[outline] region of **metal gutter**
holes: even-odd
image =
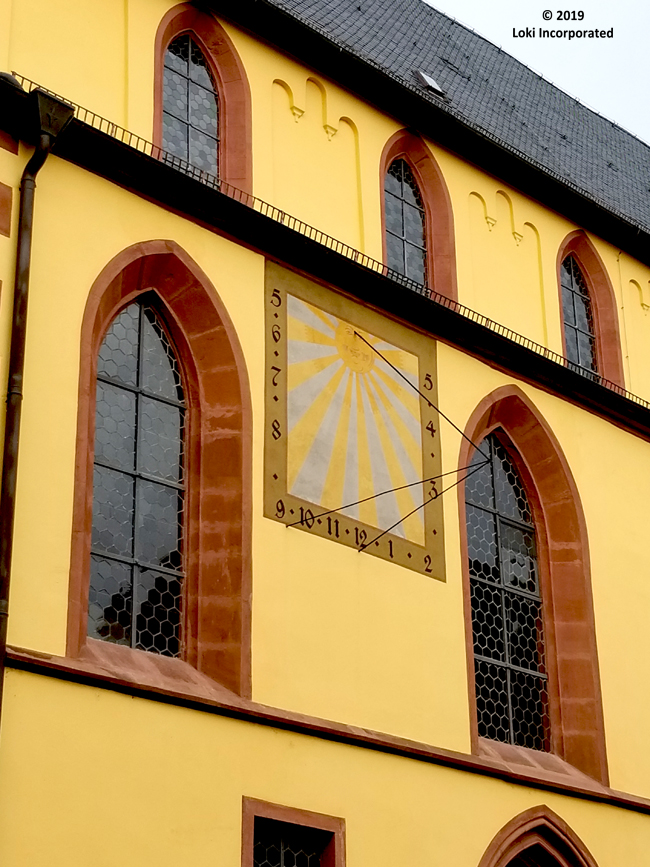
[[[7,635],[9,599],[17,475],[27,322],[27,311],[32,243],[36,176],[47,159],[57,137],[72,117],[74,110],[71,106],[55,99],[42,91],[36,90],[29,95],[26,110],[36,121],[37,138],[36,147],[22,174],[20,191],[19,222],[11,331],[11,340],[1,486],[0,491],[0,713],[1,717]]]

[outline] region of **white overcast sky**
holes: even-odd
[[[569,94],[650,144],[650,0],[572,0],[558,4],[556,0],[456,0],[427,0],[431,5],[482,35],[521,61]],[[615,30],[612,39],[539,39],[539,26],[546,28]],[[584,12],[584,21],[558,22],[556,18],[559,9]],[[513,38],[513,31],[536,27],[535,38]],[[550,22],[543,19],[544,10],[552,11],[553,18]]]

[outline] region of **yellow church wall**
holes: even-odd
[[[245,67],[251,91],[253,122],[253,166],[255,194],[321,230],[379,260],[382,256],[379,162],[384,143],[402,125],[380,113],[327,78],[312,71],[279,52],[271,50],[224,20],[224,28],[233,41]]]
[[[600,867],[649,864],[650,832],[646,816],[562,795],[529,789],[490,778],[345,745],[20,672],[9,671],[3,722],[3,746],[0,767],[4,784],[0,796],[0,842],[6,867],[93,863],[105,867],[118,861],[125,865],[232,865],[240,862],[242,797],[247,797],[345,818],[347,863],[356,867],[380,867],[403,863],[426,863],[436,867],[475,867],[495,834],[517,814],[542,803],[556,812],[584,842]]]
[[[209,276],[229,311],[243,347],[251,384],[254,426],[253,453],[253,696],[260,702],[412,738],[461,751],[469,751],[469,724],[459,529],[461,518],[455,490],[444,496],[446,584],[262,518],[263,472],[263,322],[264,258],[52,156],[39,178],[29,321],[9,642],[45,653],[64,654],[71,534],[80,326],[88,290],[104,266],[125,247],[146,239],[174,238]],[[647,794],[650,772],[642,741],[648,706],[638,676],[647,668],[644,636],[644,564],[644,467],[648,466],[650,444],[568,403],[531,386],[519,382],[556,434],[580,491],[588,529],[610,771],[615,787]],[[440,407],[462,428],[483,396],[514,379],[440,342],[438,348]],[[457,468],[460,438],[450,425],[441,424],[443,472]],[[43,551],[47,551],[47,581],[43,580]]]
[[[375,258],[382,259],[380,156],[387,139],[403,125],[317,73],[225,21],[221,22],[245,66],[251,93],[253,124],[253,188],[256,195]],[[5,69],[14,69],[148,139],[153,137],[153,99],[154,39],[160,20],[176,4],[161,0],[125,0],[117,6],[104,0],[80,8],[71,0],[58,0],[43,6],[40,0],[15,0],[3,9],[7,27],[0,31],[0,55]],[[576,226],[493,177],[428,141],[448,185],[454,219],[459,301],[519,333],[562,354],[562,329],[556,267],[558,245]],[[634,296],[650,295],[650,269],[635,263],[601,240],[590,236],[604,261],[616,295],[624,354],[627,388],[650,399],[646,301],[634,302]],[[74,53],[60,48],[73,39]]]
[[[128,0],[117,4],[108,0],[97,0],[90,4],[64,0],[50,3],[37,0],[10,0],[9,27],[0,45],[3,49],[2,70],[15,71],[119,124],[124,116],[124,73],[126,57],[124,31],[124,16]]]
[[[470,746],[458,500],[454,490],[444,496],[446,584],[263,519],[264,258],[52,156],[38,179],[9,643],[61,656],[65,649],[79,372],[79,332],[88,290],[104,266],[125,247],[146,239],[174,238],[215,284],[239,335],[250,376],[253,410],[253,697],[260,702],[467,752]],[[379,862],[405,858],[474,866],[496,830],[523,808],[545,801],[585,839],[601,867],[643,862],[648,843],[640,816],[480,778],[177,709],[10,672],[2,758],[16,795],[1,813],[13,863],[23,865],[10,827],[27,819],[36,793],[40,826],[28,842],[36,865],[46,856],[82,862],[97,840],[97,813],[124,815],[135,817],[123,840],[134,865],[157,857],[160,864],[182,861],[238,858],[241,794],[347,817],[350,858]],[[644,741],[650,702],[644,684],[648,668],[645,504],[650,444],[548,393],[519,382],[557,436],[577,484],[587,522],[609,769],[613,788],[650,796],[650,758]],[[399,124],[327,80],[225,23],[248,72],[253,110],[254,193],[378,259],[382,254],[380,154]],[[459,301],[560,353],[562,334],[556,263],[560,242],[577,226],[429,141],[447,183],[454,215]],[[3,63],[150,139],[153,110],[153,36],[170,3],[140,2],[47,5],[33,1],[1,7],[0,47]],[[650,400],[650,270],[591,234],[612,283],[617,303],[627,388]],[[438,344],[440,406],[462,428],[483,396],[514,379],[444,344]],[[0,381],[6,382],[19,178],[30,151],[23,147],[18,157],[0,149],[0,181],[14,186],[14,233],[0,240]],[[141,774],[151,784],[160,836],[142,839],[141,825],[149,822],[131,790]],[[441,426],[444,472],[457,467],[460,436],[445,424]],[[452,835],[469,803],[474,834],[459,840]],[[71,808],[81,832],[70,842],[62,812]],[[37,784],[38,779],[59,780],[69,800]],[[74,56],[59,47],[74,39]],[[88,34],[102,32],[101,50]]]

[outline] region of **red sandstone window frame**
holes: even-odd
[[[607,786],[608,778],[604,725],[591,586],[587,529],[577,487],[557,439],[530,399],[515,385],[497,388],[477,406],[466,425],[459,455],[459,468],[468,466],[475,450],[469,441],[478,444],[490,433],[498,438],[516,467],[526,491],[536,533],[545,634],[551,731],[551,753]],[[465,486],[462,482],[458,487],[463,577],[463,587],[472,751],[515,763],[534,764],[544,768],[547,754],[478,737],[469,569],[465,505]]]
[[[554,864],[558,867],[597,867],[596,861],[578,835],[555,813],[544,804],[527,810],[515,817],[498,832],[489,845],[480,862],[478,867],[517,867],[521,864],[520,857],[527,856],[538,859],[540,864]]]
[[[218,20],[211,14],[185,3],[174,7],[166,13],[159,25],[155,39],[154,74],[154,120],[153,141],[156,146],[162,147],[163,75],[165,53],[170,43],[180,35],[189,34],[199,46],[210,68],[215,84],[219,108],[219,173],[220,179],[248,193],[252,193],[252,122],[250,89],[243,65],[228,34]]]
[[[301,826],[305,828],[330,832],[332,836],[321,856],[321,867],[345,867],[345,819],[310,811],[288,807],[244,796],[242,803],[242,867],[254,867],[254,827],[256,818],[262,818]]]
[[[149,241],[125,249],[104,268],[89,293],[81,329],[79,404],[73,516],[67,655],[101,665],[123,679],[140,681],[142,666],[187,686],[199,672],[247,699],[251,694],[250,627],[251,583],[251,453],[252,415],[247,371],[241,348],[230,318],[213,285],[193,260],[173,241]],[[173,659],[86,637],[92,520],[92,489],[95,416],[95,388],[98,350],[108,327],[119,311],[144,294],[154,303],[174,345],[182,372],[187,405],[186,459],[187,492],[185,514],[184,652],[181,659]]]
[[[0,235],[10,237],[11,231],[12,211],[13,191],[12,187],[0,182]]]
[[[570,256],[574,258],[582,274],[588,290],[594,324],[594,332],[596,356],[596,373],[619,386],[625,388],[624,373],[616,297],[604,264],[595,247],[584,231],[576,230],[566,236],[559,247],[556,266],[558,292],[562,330],[563,354],[567,356],[561,285],[561,271],[563,262]]]
[[[386,174],[394,161],[401,159],[407,163],[419,188],[425,211],[426,264],[428,284],[430,289],[453,300],[457,300],[457,285],[453,213],[448,189],[439,166],[423,140],[414,132],[402,128],[386,142],[380,158],[380,187],[383,261],[387,262],[385,199],[384,187]]]

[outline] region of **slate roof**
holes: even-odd
[[[502,144],[645,231],[650,230],[650,146],[572,98],[483,37],[419,0],[266,0],[359,57],[401,81],[406,87],[419,89],[424,98],[444,105],[445,110]],[[419,85],[414,73],[417,68],[430,75],[443,90],[449,102],[444,102]]]

